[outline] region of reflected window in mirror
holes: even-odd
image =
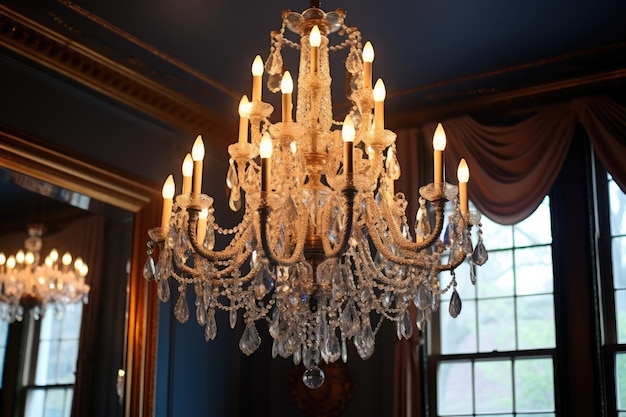
[[[8,323],[0,320],[0,388],[2,388],[2,383],[4,366],[6,353],[8,333]]]
[[[50,416],[69,417],[71,412],[72,397],[76,380],[76,367],[78,356],[80,330],[83,307],[82,303],[67,305],[62,314],[58,314],[52,309],[46,313],[40,321],[34,320],[33,315],[29,317],[27,338],[25,374],[23,379],[26,394],[25,411],[24,415],[35,417],[45,417]]]

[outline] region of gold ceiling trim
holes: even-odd
[[[96,24],[126,41],[139,47],[158,58],[196,78],[204,83],[229,96],[238,102],[241,96],[239,92],[229,89],[215,80],[209,77],[193,67],[177,59],[131,34],[118,27],[76,4],[68,0],[57,0],[58,3],[66,7],[72,11]]]
[[[113,60],[74,40],[60,34],[12,10],[4,5],[0,5],[0,45],[12,51],[130,107],[138,110],[149,116],[192,134],[202,133],[215,140],[217,145],[226,146],[231,140],[232,132],[236,130],[235,122],[230,123],[209,108]]]

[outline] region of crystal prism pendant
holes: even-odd
[[[256,326],[252,323],[247,324],[243,334],[239,342],[239,348],[244,354],[249,355],[253,353],[261,344],[261,340],[255,327]]]
[[[312,366],[305,371],[303,375],[302,380],[305,386],[311,389],[316,389],[320,387],[324,383],[325,377],[324,372],[317,366]]]
[[[184,288],[179,290],[180,294],[174,309],[174,314],[176,318],[180,323],[184,323],[188,321],[190,313],[186,298],[186,291]]]
[[[456,289],[454,289],[451,298],[449,306],[449,313],[451,317],[456,318],[460,313],[462,308],[462,304],[461,299]]]
[[[207,312],[207,322],[205,328],[205,339],[207,342],[211,340],[214,340],[217,334],[217,324],[215,318],[215,311],[212,309]]]
[[[159,298],[162,302],[166,302],[169,300],[170,296],[169,280],[167,279],[161,279],[158,281],[157,290],[157,294]]]
[[[473,262],[477,265],[480,266],[487,262],[488,258],[488,254],[485,248],[481,237],[479,239],[472,255]]]
[[[154,260],[152,256],[148,256],[148,257],[145,264],[144,265],[143,272],[143,276],[145,279],[150,281],[155,279],[155,264]]]

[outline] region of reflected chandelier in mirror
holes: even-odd
[[[46,227],[42,224],[33,224],[28,227],[29,236],[24,243],[25,251],[21,249],[14,255],[7,256],[0,251],[0,319],[8,322],[21,321],[24,317],[25,310],[31,312],[35,319],[39,319],[49,307],[53,305],[56,316],[61,316],[64,311],[65,305],[80,302],[87,303],[90,286],[84,281],[89,268],[80,256],[73,260],[71,253],[65,252],[61,258],[57,249],[52,249],[48,255],[42,260],[41,252],[43,244],[42,238]]]

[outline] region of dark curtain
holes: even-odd
[[[578,99],[570,102],[539,109],[521,121],[507,126],[493,126],[482,124],[467,115],[442,122],[446,132],[447,146],[445,151],[446,181],[456,185],[456,170],[461,157],[466,159],[470,169],[469,196],[480,212],[499,223],[512,224],[521,221],[532,213],[550,190],[565,160],[577,124],[581,125],[586,132],[595,152],[621,189],[626,193],[626,107],[608,97],[600,96]],[[431,180],[431,174],[424,175],[424,170],[417,171],[418,160],[422,164],[432,160],[432,136],[436,126],[433,122],[418,129],[406,129],[398,132],[397,152],[402,174],[397,188],[404,192],[409,202],[417,202],[419,186]],[[396,342],[394,365],[394,417],[416,416],[421,414],[420,364],[418,356],[418,340]],[[412,205],[407,211],[408,219],[415,215],[416,206]]]

